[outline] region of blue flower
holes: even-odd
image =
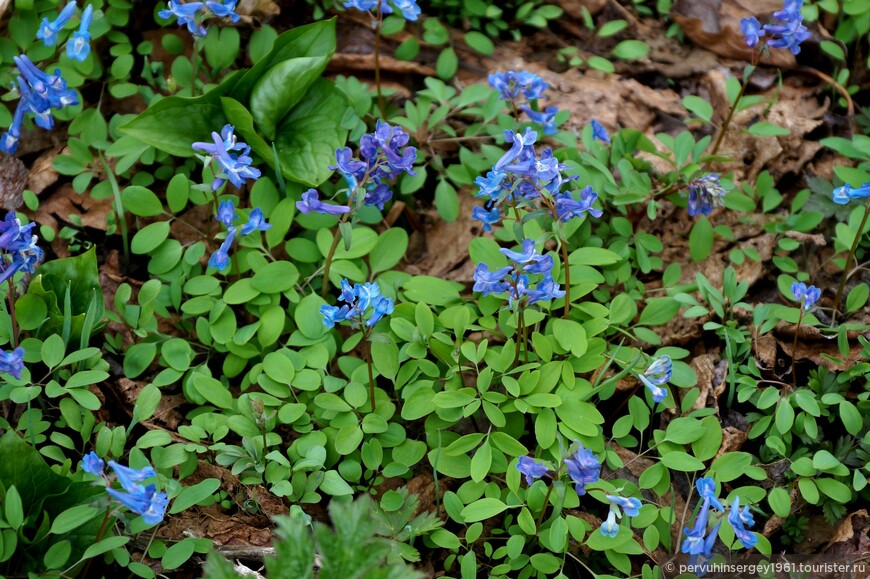
[[[124,489],[129,492],[136,492],[140,491],[142,487],[138,483],[142,482],[157,475],[155,471],[150,465],[141,469],[135,469],[120,464],[114,461],[109,461],[108,465],[112,468],[114,473]]]
[[[371,301],[372,315],[366,323],[366,326],[373,327],[386,315],[392,314],[394,310],[394,304],[392,300],[380,294]]]
[[[261,174],[259,170],[251,166],[252,160],[248,155],[251,148],[241,142],[237,142],[232,132],[233,126],[229,126],[229,132],[225,126],[222,135],[212,131],[213,143],[196,142],[191,145],[194,150],[208,153],[218,163],[219,169],[211,188],[216,191],[228,179],[235,186],[240,189],[246,180],[257,180]],[[227,136],[230,136],[231,147],[227,147]],[[232,155],[231,150],[237,150],[240,154]]]
[[[93,450],[83,457],[81,469],[85,472],[97,475],[102,477],[105,464],[102,458],[100,458]]]
[[[186,26],[189,32],[195,36],[205,36],[206,32],[205,28],[197,23],[196,19],[196,15],[203,7],[203,2],[193,2],[181,3],[177,0],[169,0],[168,5],[168,9],[161,10],[158,14],[162,19],[169,19],[175,15],[179,26]]]
[[[544,135],[553,135],[557,133],[557,130],[555,122],[555,117],[559,110],[557,106],[549,106],[544,109],[544,111],[536,111],[525,105],[519,107],[524,111],[531,120],[541,125],[542,125]]]
[[[803,20],[803,16],[801,12],[803,0],[785,0],[784,5],[784,9],[773,13],[774,18],[784,21],[795,21],[793,20],[801,21]]]
[[[495,293],[495,294],[507,292],[509,288],[508,282],[504,281],[505,277],[512,269],[509,265],[493,272],[491,272],[485,263],[479,263],[476,268],[473,277],[475,283],[472,291],[481,293],[485,296]]]
[[[529,298],[528,305],[531,305],[540,301],[549,301],[560,298],[565,296],[565,291],[561,289],[559,284],[555,282],[548,271],[540,282],[536,285],[535,289],[525,289],[524,294]]]
[[[220,2],[214,1],[209,1],[205,2],[206,6],[211,13],[217,17],[230,18],[233,23],[239,22],[240,16],[235,11],[236,5],[238,0],[221,0]]]
[[[527,127],[522,135],[505,129],[505,137],[507,141],[511,143],[511,147],[496,163],[493,168],[493,171],[498,172],[505,170],[520,173],[529,171],[532,167],[535,154],[533,146],[537,138],[537,133]],[[515,165],[514,161],[519,161]]]
[[[582,217],[586,212],[596,218],[600,218],[604,212],[591,206],[597,200],[597,193],[593,190],[591,186],[586,186],[580,193],[580,200],[576,201],[568,191],[555,195],[555,205],[558,219],[564,222],[576,217]]]
[[[658,403],[663,401],[667,396],[667,390],[661,387],[670,380],[672,373],[672,362],[669,356],[663,355],[652,363],[647,369],[643,375],[638,375],[638,379],[649,389],[653,396],[654,402]]]
[[[51,129],[53,125],[53,119],[50,113],[50,109],[61,109],[67,106],[78,104],[77,96],[74,90],[68,88],[58,68],[53,76],[42,71],[32,63],[26,55],[12,57],[21,75],[17,80],[22,102],[26,110],[35,114],[37,125],[45,129]]]
[[[528,101],[534,100],[541,97],[549,85],[537,75],[529,72],[520,72],[508,71],[506,72],[498,72],[490,74],[488,78],[490,86],[499,91],[502,100],[514,101],[521,95]]]
[[[225,200],[220,203],[216,214],[217,220],[228,228],[233,226],[234,221],[239,218],[235,214],[235,207],[232,200]]]
[[[641,502],[639,499],[632,497],[625,497],[610,495],[606,495],[607,500],[612,504],[621,507],[624,514],[628,517],[635,517],[639,515],[639,510],[641,506]]]
[[[604,142],[611,142],[611,138],[606,130],[600,122],[594,119],[590,123],[593,133],[593,138],[597,139]]]
[[[795,55],[800,54],[800,43],[808,39],[812,36],[801,22],[797,20],[792,20],[783,25],[765,25],[764,29],[771,37],[780,36],[777,38],[772,38],[767,41],[768,46],[772,48],[788,48]]]
[[[480,188],[476,196],[479,197],[486,197],[492,200],[497,200],[504,188],[504,182],[507,174],[500,171],[491,171],[487,173],[486,177],[480,176],[475,180],[475,184]]]
[[[725,508],[716,495],[716,487],[714,479],[710,477],[705,477],[697,480],[695,485],[700,497],[705,501],[709,502],[712,506],[719,510],[724,512]]]
[[[616,520],[616,511],[611,507],[607,519],[600,525],[600,530],[603,535],[610,538],[615,538],[619,532],[619,525]]]
[[[719,182],[719,175],[711,173],[695,180],[690,183],[689,189],[688,212],[690,216],[705,215],[709,215],[715,207],[723,207],[726,192]]]
[[[348,319],[348,315],[350,311],[350,307],[346,305],[340,307],[323,304],[321,307],[320,312],[323,317],[323,323],[329,328],[334,328],[335,325]]]
[[[66,49],[68,56],[73,59],[83,62],[89,54],[91,49],[90,44],[91,37],[89,31],[92,19],[93,7],[89,4],[84,10],[81,19],[79,29],[73,33],[72,38],[67,42]]]
[[[740,511],[740,499],[738,495],[731,506],[727,520],[734,531],[735,535],[746,550],[752,548],[759,542],[756,533],[746,530],[745,525],[751,526],[754,522],[750,513],[748,505],[744,508],[745,514]]]
[[[21,373],[24,368],[24,364],[23,357],[25,352],[23,348],[19,347],[11,351],[0,350],[0,372],[9,374],[17,379],[21,379]]]
[[[266,222],[263,216],[263,212],[261,208],[254,208],[251,212],[247,223],[241,227],[241,235],[247,235],[255,231],[267,231],[272,225]]]
[[[140,515],[147,524],[152,525],[160,523],[163,519],[168,502],[166,493],[156,491],[156,486],[151,484],[146,487],[142,488],[136,492],[125,492],[110,488],[105,489],[112,496],[120,503],[132,511]]]
[[[58,38],[58,34],[64,27],[72,17],[75,11],[76,5],[76,1],[70,1],[63,9],[53,22],[46,18],[43,19],[37,32],[36,38],[43,41],[44,45],[50,47],[56,45]]]
[[[809,311],[820,298],[821,296],[821,289],[811,285],[808,288],[805,283],[795,282],[791,286],[791,290],[795,300],[802,302],[803,311]]]
[[[395,8],[402,13],[402,16],[409,21],[416,21],[421,13],[421,10],[415,0],[391,0]]]
[[[314,189],[310,189],[302,194],[302,200],[296,202],[296,206],[299,211],[305,214],[312,212],[316,212],[324,214],[339,215],[350,211],[350,207],[346,206],[323,203],[319,199],[318,192]]]
[[[528,485],[532,485],[534,481],[546,475],[549,469],[546,465],[528,456],[520,456],[516,467],[519,472],[523,474]]]
[[[536,253],[535,246],[535,242],[531,239],[523,239],[522,245],[522,252],[515,252],[506,248],[500,248],[499,251],[517,264],[526,264],[540,259],[544,256]]]
[[[379,183],[374,186],[369,188],[364,198],[364,205],[375,206],[380,210],[383,210],[385,203],[389,201],[392,197],[392,192],[389,186],[385,183]]]
[[[29,239],[30,235],[30,231],[35,225],[35,223],[30,223],[24,226],[22,226],[14,211],[10,211],[6,215],[3,222],[0,222],[0,250],[8,252],[14,251],[18,247],[22,239]]]
[[[740,29],[745,38],[745,41],[748,47],[752,48],[758,44],[760,37],[764,36],[765,32],[760,23],[754,16],[747,18],[742,18],[740,22]]]
[[[0,138],[0,151],[10,155],[16,153],[21,135],[21,128],[27,108],[23,100],[20,100],[14,113],[12,122],[8,130]]]
[[[581,443],[578,443],[578,449],[572,457],[568,458],[564,461],[567,467],[567,472],[569,476],[575,484],[575,490],[578,495],[582,496],[586,494],[585,485],[598,481],[600,476],[601,464],[598,459],[597,455],[592,454],[590,450],[585,448]]]
[[[854,188],[848,183],[833,190],[833,202],[840,204],[846,205],[852,200],[863,198],[870,198],[870,181],[858,187]]]
[[[474,207],[472,214],[472,219],[477,220],[482,222],[484,231],[492,231],[492,225],[497,224],[501,218],[500,210],[496,207],[495,207],[488,211],[483,207]]]
[[[377,0],[347,0],[343,3],[344,9],[356,9],[362,11],[369,11],[377,5]]]
[[[235,227],[230,227],[226,238],[221,245],[218,250],[213,253],[208,261],[208,265],[215,268],[220,271],[223,271],[229,267],[230,263],[229,251],[231,250],[235,237],[237,231]]]
[[[707,544],[706,538],[710,505],[710,501],[705,499],[702,504],[701,510],[697,516],[694,527],[690,530],[685,528],[686,537],[681,547],[681,552],[686,554],[697,555],[706,554]]]

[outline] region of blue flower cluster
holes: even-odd
[[[417,4],[417,0],[347,0],[343,3],[344,9],[354,9],[366,12],[379,7],[382,14],[392,14],[397,10],[405,20],[412,21],[416,21],[421,13],[421,10]]]
[[[593,118],[590,123],[593,133],[594,138],[607,143],[611,142],[611,139],[608,133],[601,123]]]
[[[534,73],[508,71],[489,74],[488,80],[491,87],[499,91],[501,99],[510,102],[513,111],[523,110],[532,121],[541,125],[545,135],[552,135],[557,133],[555,117],[558,112],[557,106],[548,106],[542,110],[538,110],[536,99],[543,98],[543,94],[548,87],[548,83]]]
[[[833,190],[833,202],[844,205],[853,200],[865,198],[870,198],[870,181],[858,187],[854,187],[847,183]]]
[[[176,0],[169,0],[167,9],[161,10],[158,14],[160,18],[167,19],[175,17],[179,26],[186,26],[192,36],[205,36],[207,31],[197,20],[197,15],[204,19],[210,14],[220,18],[229,18],[234,24],[239,21],[240,17],[235,11],[238,0],[202,1],[182,3]]]
[[[804,311],[810,311],[821,297],[821,290],[813,285],[807,287],[805,283],[795,282],[791,286],[791,291],[795,299],[796,300],[802,303],[802,307]]]
[[[616,537],[619,531],[619,525],[616,519],[621,519],[623,514],[627,517],[635,517],[639,515],[639,510],[641,506],[641,501],[633,497],[624,497],[612,495],[606,495],[606,498],[610,504],[609,514],[606,520],[600,525],[600,530],[603,535],[612,538]]]
[[[22,226],[14,211],[9,212],[0,226],[0,251],[3,255],[0,259],[0,283],[4,282],[19,271],[33,273],[37,263],[43,258],[43,252],[37,245],[38,238],[30,232],[36,224],[32,223]],[[11,256],[11,262],[6,261],[7,256]]]
[[[89,4],[83,11],[78,31],[74,32],[71,39],[67,42],[66,50],[69,57],[79,61],[83,62],[90,52],[90,38],[89,29],[92,21],[93,7]],[[77,2],[71,0],[62,10],[54,21],[44,18],[36,34],[36,38],[42,41],[45,46],[52,47],[57,43],[59,33],[74,15]]]
[[[781,23],[775,24],[767,24],[763,26],[754,16],[741,19],[740,27],[748,47],[755,47],[762,37],[768,36],[767,45],[771,48],[787,48],[795,55],[800,54],[800,44],[812,36],[803,24],[803,17],[801,12],[803,0],[785,0],[784,9],[774,13],[773,17]]]
[[[137,470],[111,461],[107,462],[124,491],[111,488],[111,481],[104,471],[105,462],[93,451],[85,456],[82,461],[82,470],[88,473],[103,477],[107,483],[107,493],[113,497],[122,505],[141,516],[147,524],[152,525],[160,523],[163,519],[168,502],[166,492],[158,492],[154,483],[145,486],[138,484],[157,475],[154,469],[150,466]]]
[[[484,295],[508,293],[510,306],[517,304],[523,307],[541,301],[548,301],[564,297],[565,293],[552,277],[553,257],[536,253],[534,240],[525,239],[522,244],[522,252],[517,252],[501,247],[500,252],[515,263],[511,266],[506,266],[492,273],[485,263],[478,264],[473,275],[474,283],[473,290]],[[539,274],[543,276],[534,289],[530,287],[529,274]]]
[[[478,206],[473,211],[471,218],[483,222],[485,231],[489,231],[501,218],[500,205],[507,200],[518,206],[533,205],[542,200],[542,194],[548,197],[543,203],[551,207],[551,212],[555,211],[553,217],[564,222],[587,213],[597,218],[603,213],[592,206],[598,194],[589,186],[579,192],[579,201],[571,191],[562,191],[564,184],[577,180],[577,176],[565,176],[561,173],[568,168],[555,158],[550,148],[544,149],[539,158],[534,147],[538,134],[527,127],[523,134],[506,130],[504,134],[511,147],[496,163],[487,175],[478,177],[475,182],[479,189],[476,196],[487,199],[488,210]]]
[[[349,186],[348,193],[351,197],[358,186],[366,191],[362,204],[376,206],[382,210],[384,206],[393,196],[388,182],[403,172],[412,175],[416,174],[413,168],[417,155],[416,147],[408,146],[410,136],[399,126],[392,126],[379,119],[374,132],[361,137],[359,150],[360,158],[355,158],[351,149],[347,147],[336,150],[336,165],[329,168],[340,172]],[[303,196],[302,207],[297,206],[303,212],[314,211],[331,214],[344,213],[318,202],[316,194],[312,197],[308,191],[307,199]]]
[[[386,315],[392,314],[394,310],[394,304],[392,300],[382,295],[377,283],[367,283],[351,285],[346,278],[341,283],[341,294],[338,300],[346,303],[341,306],[322,305],[320,311],[323,316],[323,324],[332,329],[337,324],[349,320],[354,328],[362,326],[373,327]],[[370,317],[366,322],[365,317],[370,313]]]
[[[250,212],[248,220],[240,229],[233,224],[239,218],[235,213],[235,207],[233,201],[227,200],[219,204],[216,216],[218,221],[227,227],[227,235],[220,248],[211,255],[208,264],[222,272],[231,264],[229,254],[237,234],[247,235],[256,231],[266,231],[272,226],[265,221],[261,208],[255,208]]]
[[[601,464],[597,456],[579,442],[575,442],[578,446],[576,451],[570,456],[564,460],[568,475],[575,485],[575,490],[580,497],[586,494],[585,485],[599,481]],[[523,456],[518,459],[516,467],[519,472],[524,475],[527,484],[532,485],[534,481],[549,473],[550,468],[544,463],[527,456]]]
[[[299,211],[304,214],[315,212],[323,214],[338,215],[347,213],[351,210],[349,206],[325,203],[319,200],[318,192],[314,189],[310,189],[302,194],[302,199],[296,202],[296,206]]]
[[[25,352],[23,348],[19,347],[11,351],[0,350],[0,372],[9,374],[13,376],[17,379],[21,379],[21,372],[24,368],[24,364],[23,357]]]
[[[672,363],[671,358],[667,355],[663,355],[653,362],[642,375],[637,375],[637,377],[647,388],[651,392],[654,402],[660,403],[667,397],[668,391],[661,387],[670,380],[672,375]]]
[[[686,538],[681,546],[681,552],[690,555],[690,562],[695,565],[699,560],[706,561],[711,554],[722,522],[722,515],[727,510],[716,495],[716,486],[713,478],[701,478],[696,483],[696,488],[702,500],[702,504],[692,529],[685,528]],[[754,526],[754,520],[747,504],[741,511],[740,504],[740,498],[736,497],[733,503],[728,510],[727,520],[743,547],[749,549],[755,546],[758,541],[757,535],[746,528]],[[718,519],[713,527],[708,531],[710,512],[711,507],[715,508],[719,513]]]
[[[26,114],[32,113],[38,126],[49,131],[53,127],[54,119],[51,113],[51,109],[59,110],[65,107],[78,104],[76,92],[68,87],[58,68],[53,76],[42,71],[25,55],[13,57],[20,74],[16,81],[21,98],[20,98],[10,126],[0,139],[0,150],[8,154],[13,154],[17,149],[21,134],[21,127]]]
[[[688,212],[690,216],[705,215],[709,215],[715,208],[724,206],[724,197],[727,192],[721,185],[719,181],[719,175],[714,173],[710,173],[692,181],[689,185]]]
[[[259,170],[251,166],[250,147],[236,138],[233,125],[226,124],[220,134],[212,132],[213,143],[196,142],[191,145],[194,150],[206,153],[217,162],[218,168],[211,188],[216,192],[228,179],[236,188],[241,188],[246,180],[257,180],[261,174]],[[238,154],[233,154],[232,151],[238,151]]]

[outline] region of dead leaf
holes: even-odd
[[[22,205],[23,200],[22,196],[28,173],[27,169],[23,162],[17,158],[7,155],[3,155],[0,159],[0,205],[8,211],[13,211]]]
[[[46,189],[57,182],[59,178],[59,174],[53,169],[53,160],[61,153],[62,147],[56,147],[41,154],[33,164],[27,177],[27,188],[31,190],[38,196],[42,194]]]

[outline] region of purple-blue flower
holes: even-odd
[[[794,282],[791,286],[791,290],[795,300],[802,302],[802,306],[805,311],[809,311],[821,297],[821,290],[813,285],[808,286],[804,283],[798,282]]]
[[[504,184],[507,174],[500,171],[491,171],[487,173],[486,177],[478,176],[474,183],[480,188],[476,196],[489,198],[491,200],[497,200],[504,189]]]
[[[531,120],[541,125],[542,125],[544,135],[553,135],[557,133],[557,130],[555,122],[555,117],[559,110],[557,106],[548,106],[542,111],[538,111],[532,110],[528,105],[522,105],[520,108],[524,111]]]
[[[175,15],[179,26],[186,26],[189,32],[195,36],[205,36],[206,32],[205,28],[197,23],[196,18],[196,14],[203,9],[204,3],[199,1],[193,2],[182,3],[177,0],[169,0],[167,9],[162,10],[157,14],[164,19],[169,19]]]
[[[219,1],[206,1],[205,4],[209,11],[215,16],[225,18],[229,18],[234,23],[239,23],[240,17],[235,11],[238,0],[223,0]]]
[[[89,54],[91,49],[90,44],[91,37],[89,31],[92,19],[93,10],[93,6],[89,4],[84,10],[82,15],[80,24],[78,29],[67,42],[66,49],[68,56],[73,59],[83,62]]]
[[[791,20],[782,25],[773,25],[769,24],[764,26],[764,31],[772,37],[766,42],[770,48],[788,48],[795,55],[800,53],[800,44],[812,36],[800,20]]]
[[[235,237],[237,231],[235,227],[230,227],[228,230],[227,236],[217,251],[212,254],[208,262],[208,265],[215,268],[220,271],[222,271],[228,268],[230,264],[230,260],[229,253],[232,247]]]
[[[555,205],[558,219],[564,222],[576,217],[582,217],[586,212],[596,218],[600,218],[604,212],[593,207],[592,205],[596,200],[598,196],[590,185],[580,191],[580,201],[574,199],[570,192],[566,191],[555,196]]]
[[[353,328],[362,325],[373,327],[386,315],[391,314],[394,310],[394,304],[392,300],[380,294],[378,283],[367,283],[351,285],[347,279],[341,281],[342,292],[338,300],[343,301],[347,304],[340,307],[336,306],[322,305],[320,311],[323,316],[323,324],[332,329],[338,323],[351,320]],[[370,313],[370,318],[365,322],[365,316]]]
[[[194,150],[208,153],[213,160],[217,161],[219,170],[216,174],[212,187],[214,191],[218,190],[227,179],[237,188],[241,188],[246,180],[257,180],[261,174],[259,170],[251,166],[252,160],[248,155],[251,148],[241,142],[237,141],[234,135],[232,126],[225,126],[221,134],[212,131],[213,143],[196,142],[191,145]],[[238,150],[239,154],[230,153],[234,150]]]
[[[727,519],[740,543],[747,549],[753,548],[758,543],[758,538],[755,533],[747,530],[745,526],[751,526],[754,521],[747,505],[742,513],[740,507],[740,499],[738,495],[734,500],[731,506]]]
[[[316,212],[324,214],[338,215],[346,213],[350,211],[350,207],[342,205],[337,205],[325,203],[319,200],[318,192],[314,189],[310,189],[302,194],[302,199],[296,202],[296,206],[299,211],[305,214],[312,212]]]
[[[504,131],[505,139],[511,144],[511,148],[497,161],[492,170],[496,172],[505,170],[512,172],[528,172],[532,167],[535,156],[534,145],[537,138],[537,133],[527,127],[522,135],[509,130]]]
[[[72,17],[75,11],[76,3],[74,0],[66,4],[66,5],[54,21],[49,21],[48,17],[43,19],[37,32],[36,38],[42,41],[44,45],[50,47],[56,45],[58,38],[58,34],[64,27]]]
[[[710,505],[710,501],[705,499],[695,521],[695,526],[690,530],[685,528],[686,537],[681,547],[681,552],[692,555],[708,554],[706,539]]]
[[[546,465],[536,460],[529,456],[520,456],[516,467],[519,472],[523,474],[528,485],[532,485],[534,481],[546,475],[549,469]]]
[[[247,235],[255,231],[267,231],[272,225],[266,222],[261,208],[254,208],[249,215],[248,222],[243,225],[241,229],[241,235]]]
[[[492,225],[497,224],[501,218],[500,210],[496,207],[495,207],[488,211],[483,207],[474,207],[472,214],[472,219],[477,220],[482,222],[484,231],[492,231]]]
[[[521,243],[522,252],[515,252],[506,248],[500,248],[499,251],[517,264],[526,264],[543,258],[543,256],[536,253],[534,240],[527,238]]]
[[[21,379],[21,373],[24,368],[24,364],[23,357],[25,352],[23,348],[19,347],[11,351],[0,350],[0,373],[8,373],[17,379]]]
[[[598,459],[598,456],[593,454],[590,450],[585,448],[580,442],[578,448],[571,458],[564,459],[567,467],[567,472],[569,476],[575,484],[575,490],[578,495],[582,496],[586,494],[585,485],[598,481],[600,476],[601,464]]]
[[[37,245],[38,238],[30,232],[36,224],[32,222],[22,227],[14,211],[8,213],[0,226],[0,249],[12,258],[12,262],[6,262],[5,257],[0,260],[0,283],[4,282],[19,271],[33,273],[37,263],[43,258],[43,252]]]
[[[697,480],[695,485],[700,497],[705,501],[708,501],[714,507],[720,511],[724,511],[725,508],[716,495],[716,487],[714,479],[710,477],[704,477]]]
[[[641,502],[639,499],[632,497],[625,497],[610,495],[606,495],[607,500],[612,504],[620,507],[625,516],[630,517],[635,517],[639,515],[639,510],[641,506]]]
[[[648,388],[653,396],[654,402],[658,403],[663,401],[667,396],[667,390],[661,387],[670,380],[672,373],[672,361],[668,355],[663,355],[653,362],[642,375],[638,375],[638,379]]]
[[[858,187],[853,187],[848,183],[833,190],[833,202],[840,204],[846,205],[852,200],[864,198],[870,198],[870,181]]]
[[[541,97],[549,84],[536,74],[528,72],[524,72],[506,71],[493,73],[489,75],[488,79],[490,86],[499,91],[501,99],[511,101],[515,101],[521,94],[527,101],[531,101]]]
[[[356,9],[362,11],[369,11],[377,5],[377,0],[347,0],[343,3],[344,9]]]
[[[233,226],[234,221],[238,219],[235,213],[235,208],[233,200],[225,200],[220,203],[216,215],[217,220],[228,228]]]
[[[752,16],[748,18],[742,18],[740,22],[740,29],[745,38],[746,45],[751,48],[757,45],[761,37],[765,35],[765,32],[756,17]]]
[[[102,477],[105,464],[102,458],[99,457],[95,451],[91,451],[82,458],[82,471]]]
[[[421,10],[415,0],[382,0],[380,10],[382,14],[391,14],[397,9],[405,20],[412,21],[416,21],[421,13]],[[356,9],[362,11],[369,11],[376,7],[378,3],[377,0],[347,0],[343,3],[344,9]]]
[[[475,283],[472,291],[481,293],[485,296],[495,293],[496,294],[508,291],[509,287],[508,282],[504,281],[505,276],[512,270],[512,267],[507,266],[493,272],[491,272],[485,263],[479,263],[476,268],[473,277]]]
[[[565,296],[565,291],[561,289],[560,285],[552,278],[548,271],[541,281],[537,283],[534,289],[525,289],[524,293],[528,298],[528,306],[541,301],[549,301],[561,298]]]
[[[689,189],[688,212],[690,216],[705,215],[709,215],[715,207],[724,207],[724,197],[726,193],[725,189],[720,185],[718,174],[712,173],[692,181],[689,185]]]
[[[609,511],[607,519],[600,525],[600,531],[605,537],[614,538],[619,534],[619,525],[616,519],[617,515],[616,511],[612,507]]]
[[[120,464],[114,461],[109,461],[108,465],[112,468],[114,473],[124,489],[130,492],[135,492],[142,488],[139,483],[156,476],[155,470],[150,465],[141,469],[135,469]]]
[[[597,139],[603,142],[611,142],[611,139],[608,133],[601,123],[598,120],[594,119],[590,121],[593,133],[593,138]]]
[[[323,317],[323,322],[327,327],[331,329],[337,324],[348,319],[348,315],[350,311],[350,307],[346,305],[340,307],[336,306],[331,306],[325,304],[321,306],[320,312]]]
[[[124,492],[109,487],[105,490],[120,503],[132,511],[140,515],[147,524],[152,525],[160,523],[163,519],[168,502],[166,493],[162,492],[157,492],[155,484],[150,484],[135,492]]]
[[[793,21],[795,20],[802,21],[803,17],[801,11],[803,3],[803,0],[785,0],[784,5],[784,9],[773,13],[774,18],[784,21]]]

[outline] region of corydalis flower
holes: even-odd
[[[100,458],[93,450],[83,457],[82,462],[82,470],[88,473],[102,476],[104,470],[105,464],[102,458]]]
[[[610,495],[606,495],[606,499],[613,505],[620,507],[625,516],[630,517],[635,517],[639,515],[639,510],[641,506],[641,502],[639,499],[632,497],[625,497]]]
[[[724,207],[724,197],[726,193],[725,189],[720,185],[718,174],[708,174],[700,178],[696,179],[689,184],[689,189],[688,212],[690,216],[705,215],[709,215],[715,207]]]
[[[67,43],[66,48],[67,53],[70,58],[83,62],[89,54],[91,49],[90,44],[91,37],[89,31],[92,19],[93,11],[92,5],[88,5],[84,10],[81,19],[79,29],[75,32]]]
[[[492,225],[499,223],[501,217],[499,208],[495,207],[488,211],[482,207],[475,207],[472,212],[472,219],[477,220],[482,222],[484,231],[492,231]]]
[[[249,156],[250,147],[236,138],[234,134],[234,127],[228,124],[223,127],[221,134],[212,132],[213,143],[196,142],[191,145],[194,150],[206,153],[218,164],[218,169],[211,188],[216,191],[228,180],[238,188],[241,188],[246,180],[257,180],[261,174],[259,170],[251,166],[252,160]],[[234,155],[231,151],[240,151]]]
[[[598,219],[603,215],[602,211],[597,209],[592,206],[598,196],[591,186],[588,186],[579,192],[580,200],[575,200],[571,193],[565,191],[555,196],[555,206],[559,220],[564,222],[576,217],[582,217],[586,212]]]
[[[751,48],[757,45],[761,37],[765,35],[765,33],[759,21],[754,16],[747,18],[742,18],[740,22],[740,28],[743,35],[744,35],[747,46]]]
[[[554,263],[553,256],[538,254],[535,249],[534,240],[526,239],[522,245],[522,252],[517,252],[503,247],[499,251],[514,262],[514,266],[506,266],[492,273],[486,264],[479,263],[474,273],[475,284],[472,290],[487,295],[494,293],[509,292],[509,304],[513,306],[518,304],[522,306],[531,305],[539,301],[548,301],[562,297],[566,294],[553,279],[551,273]],[[544,277],[534,288],[530,287],[528,274],[539,274]]]
[[[751,34],[744,32],[748,46],[755,46],[749,42],[757,42],[759,36],[768,35],[767,45],[771,48],[787,48],[795,55],[800,54],[800,44],[811,37],[807,28],[802,24],[803,18],[801,11],[803,0],[786,0],[784,9],[776,12],[772,15],[782,24],[768,24],[763,26],[763,32],[758,32],[756,27],[757,21],[748,23],[747,28]],[[742,19],[740,28],[743,29],[743,22],[750,19]]]
[[[76,1],[70,1],[63,9],[54,21],[49,21],[48,17],[43,19],[37,32],[36,38],[42,41],[44,45],[50,47],[56,45],[58,38],[58,34],[64,27],[72,17],[75,12],[76,5]]]
[[[855,199],[870,198],[870,181],[858,187],[853,187],[848,183],[833,190],[833,202],[844,205]]]
[[[140,515],[147,524],[152,525],[160,523],[163,519],[168,502],[166,493],[157,491],[154,484],[142,485],[141,483],[157,475],[151,465],[141,469],[134,469],[109,460],[108,465],[112,468],[115,478],[120,484],[123,490],[119,490],[111,487],[112,480],[104,471],[104,462],[95,452],[91,452],[82,459],[82,469],[86,472],[100,476],[105,480],[107,493],[114,498],[123,506]]]
[[[394,310],[394,304],[392,300],[380,294],[378,283],[368,283],[351,285],[347,279],[341,281],[342,292],[339,300],[346,303],[342,306],[322,305],[320,311],[323,317],[323,324],[330,328],[344,321],[350,321],[353,327],[365,326],[372,327],[378,323],[385,315],[391,314]],[[371,314],[366,322],[365,317]]]
[[[323,214],[340,215],[350,211],[350,207],[342,205],[328,204],[320,201],[316,189],[310,189],[302,194],[302,200],[296,202],[296,206],[299,211],[304,214],[315,212]]]
[[[382,14],[392,14],[397,9],[405,20],[412,21],[416,21],[421,13],[421,10],[417,4],[417,0],[382,0],[380,3],[380,10]],[[347,0],[343,3],[344,9],[354,9],[366,12],[376,8],[379,2],[376,0]]]
[[[667,390],[661,387],[671,379],[672,373],[672,361],[668,355],[663,355],[654,361],[643,374],[636,377],[647,387],[651,393],[655,402],[660,404],[667,396]]]
[[[247,222],[238,229],[234,224],[238,217],[235,212],[235,206],[232,200],[226,200],[220,203],[216,215],[216,220],[223,224],[227,229],[227,234],[219,249],[211,255],[208,264],[221,272],[230,266],[230,251],[238,235],[248,235],[256,231],[266,231],[272,226],[265,221],[262,209],[256,207],[250,212]]]
[[[593,133],[593,137],[603,142],[611,142],[611,139],[609,135],[606,130],[600,122],[594,119],[590,123]]]
[[[752,548],[758,543],[758,538],[755,533],[747,530],[745,526],[753,526],[754,520],[750,512],[748,504],[741,512],[740,505],[740,498],[737,496],[731,506],[727,520],[734,531],[737,538],[744,547],[748,549]]]
[[[536,74],[528,72],[524,72],[507,71],[493,73],[489,75],[488,79],[490,86],[499,91],[501,99],[509,101],[516,101],[520,96],[524,97],[526,101],[530,101],[540,98],[548,87],[548,83]]]
[[[609,511],[607,519],[600,525],[600,531],[605,537],[614,538],[619,534],[619,525],[617,521],[617,513],[612,507]]]
[[[555,117],[559,110],[556,106],[548,106],[542,111],[537,111],[532,109],[526,105],[522,105],[521,108],[532,121],[541,125],[542,125],[544,135],[554,135],[558,132],[555,121]]]
[[[575,490],[578,495],[582,496],[586,494],[585,486],[598,481],[600,476],[601,464],[598,459],[598,456],[593,454],[590,450],[585,448],[582,444],[578,443],[578,448],[572,457],[565,459],[567,470],[569,476],[575,484]]]
[[[549,469],[546,465],[528,456],[520,456],[516,467],[519,472],[523,474],[528,485],[532,485],[536,479],[538,479],[546,475]]]
[[[0,224],[0,250],[3,254],[0,258],[0,284],[20,271],[33,273],[37,263],[43,258],[43,252],[37,245],[38,238],[30,232],[36,224],[32,223],[22,226],[15,212],[9,212]],[[5,260],[11,256],[11,263]]]
[[[802,303],[802,307],[804,311],[808,311],[812,309],[821,296],[821,290],[813,285],[808,286],[804,283],[798,282],[794,282],[791,286],[791,291],[794,297],[794,299]]]
[[[0,372],[9,374],[17,379],[21,379],[21,373],[24,368],[24,364],[23,357],[25,352],[23,348],[19,347],[11,351],[0,350]]]
[[[221,18],[228,18],[234,23],[239,22],[240,16],[234,11],[238,0],[204,1],[182,3],[176,0],[169,0],[167,9],[161,10],[158,14],[160,18],[167,19],[176,18],[179,26],[186,26],[189,32],[194,36],[206,36],[206,29],[198,22],[197,17],[206,18],[209,14]]]

